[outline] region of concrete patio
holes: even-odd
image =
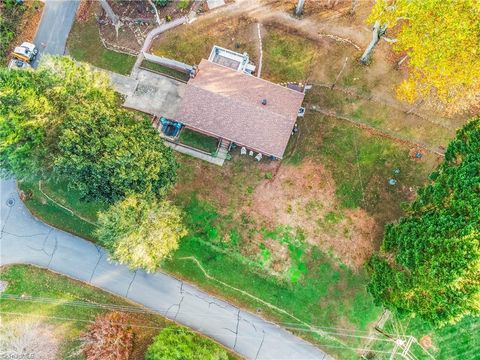
[[[123,105],[128,108],[134,109],[146,113],[171,119],[176,119],[180,108],[180,102],[184,94],[186,84],[176,80],[145,70],[139,70],[137,76],[137,85],[133,93],[129,94]]]

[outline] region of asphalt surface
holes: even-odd
[[[33,43],[39,48],[39,54],[36,60],[33,64],[34,67],[38,66],[38,62],[43,54],[52,54],[63,55],[65,50],[66,42],[74,20],[76,11],[79,4],[79,0],[46,0],[43,15],[35,38]]]
[[[248,359],[330,359],[330,357],[317,348],[276,325],[208,294],[191,285],[163,273],[146,273],[140,270],[132,272],[127,267],[108,261],[108,252],[88,241],[51,227],[33,217],[20,200],[13,180],[5,180],[0,183],[1,199],[0,265],[21,263],[36,265],[71,277],[129,299],[204,334],[213,338]]]

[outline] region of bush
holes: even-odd
[[[181,10],[185,10],[190,4],[190,0],[179,0],[176,6],[177,8],[177,9]]]
[[[148,348],[145,359],[148,360],[194,360],[198,359],[207,360],[227,360],[228,356],[227,351],[211,340],[201,336],[186,328],[178,326],[169,326],[161,331],[159,335],[155,338],[153,343]]]
[[[171,0],[153,0],[154,4],[161,7],[165,7],[169,4]]]
[[[95,321],[81,337],[80,353],[84,355],[87,360],[125,360],[129,359],[133,346],[134,335],[128,323],[128,317],[125,313],[111,312],[110,313],[98,315]]]

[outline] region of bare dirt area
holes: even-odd
[[[374,251],[374,245],[373,240],[378,234],[379,229],[374,218],[362,209],[353,209],[345,210],[341,209],[335,195],[335,184],[331,175],[326,171],[322,165],[315,163],[311,160],[306,160],[298,166],[282,165],[272,180],[265,180],[255,189],[251,206],[246,210],[251,216],[263,221],[271,227],[286,225],[292,228],[301,228],[305,233],[308,244],[318,246],[325,251],[331,251],[346,264],[359,268]]]
[[[138,53],[149,31],[158,25],[156,19],[154,10],[148,1],[110,1],[109,3],[114,13],[119,17],[120,25],[117,29],[113,24],[99,4],[95,4],[96,14],[101,38],[104,44],[110,49],[123,52],[134,55]]]

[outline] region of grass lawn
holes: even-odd
[[[134,56],[129,55],[109,50],[104,47],[100,39],[98,27],[93,12],[87,22],[83,22],[75,21],[69,36],[67,43],[67,48],[70,55],[77,60],[86,62],[103,69],[126,75],[129,74],[136,60]]]
[[[166,75],[184,82],[188,81],[190,77],[190,75],[180,71],[155,63],[150,61],[144,60],[141,65],[141,67]]]
[[[266,26],[266,34],[263,41],[264,59],[262,77],[274,82],[303,82],[309,78],[317,60],[318,54],[318,46],[312,41],[306,38],[291,34],[285,32],[272,26]]]
[[[151,48],[151,52],[157,55],[169,58],[189,64],[198,64],[202,58],[208,58],[213,45],[218,45],[242,53],[246,51],[254,61],[257,55],[256,44],[257,38],[255,25],[253,20],[241,16],[239,17],[223,17],[207,20],[200,18],[193,23],[180,27],[162,34],[154,40]]]
[[[39,179],[31,179],[18,182],[18,188],[31,196],[26,202],[29,209],[34,215],[42,219],[46,222],[58,228],[90,240],[94,240],[95,223],[97,218],[97,212],[107,208],[106,204],[98,202],[87,202],[81,201],[78,192],[69,189],[65,182],[57,182],[53,180],[41,182],[41,190],[39,187]],[[61,204],[64,208],[57,204]]]
[[[409,190],[414,189],[426,181],[428,175],[439,162],[440,158],[424,151],[421,161],[415,161],[409,153],[409,148],[403,145],[384,138],[372,135],[346,122],[314,113],[309,113],[305,118],[299,121],[299,136],[291,141],[287,150],[286,161],[295,164],[301,163],[305,158],[314,159],[323,164],[331,173],[336,185],[336,193],[343,207],[348,208],[361,207],[381,220],[381,223],[394,220],[403,214],[402,203],[409,200],[415,194]],[[387,183],[392,178],[398,181],[394,187]]]
[[[211,154],[215,152],[217,148],[218,142],[216,138],[205,135],[185,128],[181,132],[179,138],[180,143],[199,149]]]
[[[308,94],[306,99],[307,107],[314,106],[322,110],[331,111],[337,115],[346,117],[356,121],[387,132],[392,135],[415,142],[421,143],[434,148],[441,146],[446,147],[448,143],[455,135],[455,130],[451,127],[446,127],[434,122],[435,118],[427,119],[423,119],[415,116],[407,115],[405,111],[357,96],[346,96],[340,91],[318,86],[312,89]]]

